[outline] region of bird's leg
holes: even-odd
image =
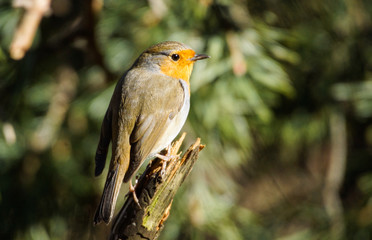
[[[132,193],[133,199],[135,202],[139,207],[140,209],[141,207],[139,203],[139,201],[136,195],[135,190],[138,180],[136,177],[136,182],[134,186],[132,185],[132,181],[130,178],[129,185],[129,191],[126,196],[127,196]]]
[[[165,173],[167,162],[176,157],[176,156],[171,155],[170,153],[171,148],[171,144],[169,144],[166,149],[166,155],[156,154],[155,156],[160,159],[164,161],[162,161],[162,166],[161,175],[162,177],[166,174]]]

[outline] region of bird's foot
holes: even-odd
[[[180,156],[178,155],[172,155],[170,154],[171,144],[166,148],[166,155],[156,154],[155,156],[160,159],[163,160],[162,163],[161,177],[163,178],[165,174],[167,163],[169,161],[175,158]]]
[[[141,207],[139,203],[139,201],[136,195],[135,189],[137,184],[138,179],[136,179],[136,183],[133,187],[132,182],[132,180],[129,181],[129,192],[125,195],[128,196],[130,195],[128,194],[132,194],[133,198],[133,199],[140,209],[141,209]]]

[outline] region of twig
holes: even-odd
[[[71,67],[65,66],[58,69],[56,78],[57,82],[54,89],[55,93],[51,98],[49,107],[45,117],[35,130],[30,139],[30,145],[33,150],[37,152],[42,152],[52,144],[55,139],[60,128],[65,118],[67,112],[70,106],[70,104],[75,95],[76,90],[78,82],[78,76],[76,72]]]
[[[343,213],[343,209],[341,201],[339,194],[340,189],[342,185],[344,177],[346,165],[347,148],[346,135],[346,125],[344,117],[341,113],[331,113],[330,122],[331,148],[331,152],[330,161],[328,169],[326,176],[326,180],[325,185],[323,191],[323,198],[325,209],[330,219],[331,227],[331,239],[341,239],[344,235],[345,229],[345,225]]]
[[[242,52],[240,48],[240,45],[238,36],[234,32],[230,31],[226,33],[226,39],[228,47],[230,51],[231,58],[233,70],[233,73],[237,76],[243,76],[247,71],[246,64],[243,53]]]
[[[26,52],[31,47],[36,31],[43,16],[49,12],[50,8],[50,0],[33,0],[23,1],[19,0],[14,2],[14,7],[19,7],[21,6],[26,8],[26,11],[14,35],[14,37],[10,46],[10,54],[13,59],[18,60],[23,58]]]

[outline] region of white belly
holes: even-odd
[[[183,80],[179,80],[183,88],[184,94],[184,102],[178,114],[172,119],[168,119],[167,126],[168,124],[168,126],[159,140],[158,140],[156,145],[155,145],[151,154],[152,155],[157,153],[169,145],[179,133],[186,121],[189,112],[190,106],[190,97],[189,93],[188,84]]]

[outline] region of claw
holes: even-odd
[[[165,161],[163,161],[161,173],[161,174],[162,179],[165,175],[165,173],[167,162]]]
[[[172,145],[173,144],[169,144],[166,149],[167,153],[167,156],[171,155],[170,154],[171,149]]]

